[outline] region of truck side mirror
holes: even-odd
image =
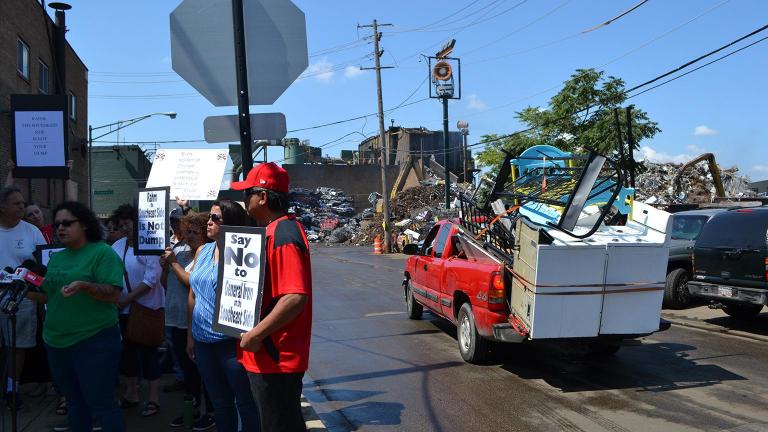
[[[403,250],[403,254],[410,255],[418,255],[419,253],[419,245],[414,243],[412,243],[404,246]]]

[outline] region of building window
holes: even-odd
[[[75,94],[71,92],[70,91],[69,98],[69,116],[71,120],[76,121],[77,119],[77,98]]]
[[[41,60],[39,62],[39,92],[42,94],[49,94],[49,70],[47,65]]]
[[[27,80],[29,80],[30,73],[29,56],[30,52],[29,47],[25,42],[20,39],[17,39],[17,71],[21,76]]]

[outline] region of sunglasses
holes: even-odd
[[[69,220],[55,221],[53,224],[54,229],[58,229],[61,226],[65,227],[63,228],[67,228],[69,227],[75,223],[81,221],[78,219],[71,219],[73,220]]]
[[[210,213],[209,216],[209,220],[217,224],[222,222],[223,221],[221,216],[217,214],[213,213]]]

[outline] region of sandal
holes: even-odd
[[[67,415],[67,402],[65,398],[60,398],[57,404],[55,409],[55,413],[58,415]]]
[[[147,417],[152,416],[158,413],[160,408],[159,404],[154,402],[148,401],[145,405],[143,411],[142,409],[141,414],[143,417]]]
[[[134,401],[129,400],[123,397],[121,397],[118,403],[119,407],[123,409],[139,406],[139,402],[138,400]]]

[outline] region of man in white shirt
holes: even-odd
[[[24,214],[25,200],[20,190],[15,187],[6,187],[0,190],[0,270],[6,267],[17,268],[25,259],[33,259],[33,254],[37,246],[47,244],[42,234],[38,228],[22,220]],[[36,346],[36,337],[37,321],[35,304],[30,299],[24,299],[20,304],[17,314],[16,331],[16,345],[17,349],[16,360],[17,367],[15,379],[20,377],[23,369],[26,350]],[[5,314],[0,312],[0,345],[7,350],[11,347],[9,317]],[[8,386],[6,393],[12,389]]]

